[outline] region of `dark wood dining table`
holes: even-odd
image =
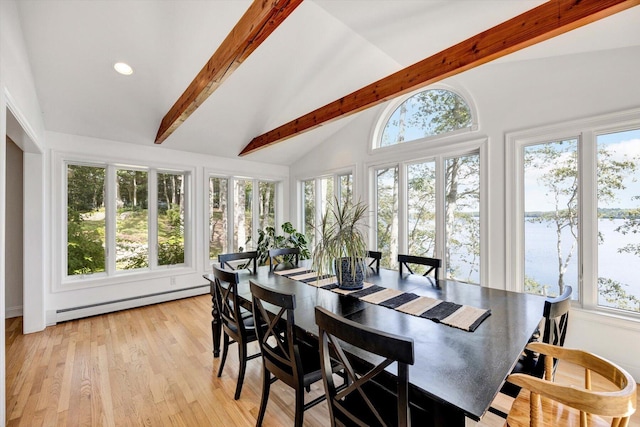
[[[352,320],[380,330],[412,338],[414,342],[415,362],[410,368],[410,398],[433,416],[424,425],[455,427],[474,425],[488,409],[540,321],[544,303],[543,297],[448,280],[440,280],[436,283],[430,278],[417,275],[401,276],[396,270],[381,269],[379,273],[367,275],[365,281],[381,286],[442,300],[491,310],[491,315],[483,321],[475,331],[470,332],[326,290],[270,272],[268,267],[259,267],[255,274],[241,269],[238,293],[244,305],[250,310],[251,299],[249,280],[271,288],[296,294],[296,326],[310,339],[317,339],[318,329],[315,323],[314,306],[320,306]],[[218,357],[220,345],[220,326],[214,301],[212,315],[214,356]],[[205,274],[205,278],[211,283],[213,296],[213,274]]]

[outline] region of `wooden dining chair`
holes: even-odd
[[[379,274],[380,270],[380,265],[382,254],[380,251],[367,251],[366,257],[367,261],[368,268],[372,273]]]
[[[553,298],[549,298],[544,302],[543,314],[540,328],[532,335],[530,342],[541,342],[562,347],[564,344],[566,336],[571,305],[572,287],[567,285],[564,289],[562,295]],[[542,357],[530,350],[525,349],[511,373],[522,373],[537,376],[535,377],[542,378],[544,370],[544,356]],[[502,387],[501,392],[515,398],[520,391],[518,387],[508,382]],[[558,361],[554,361],[554,373]]]
[[[256,273],[257,269],[257,258],[258,256],[257,251],[250,251],[246,252],[241,252],[221,254],[218,255],[218,261],[221,269],[229,269],[233,271],[240,269],[247,269],[253,273]],[[231,261],[246,261],[239,263],[231,263]],[[253,268],[250,267],[251,264]]]
[[[339,316],[317,305],[315,309],[316,323],[319,329],[320,351],[323,378],[332,426],[341,425],[384,426],[410,426],[412,419],[417,420],[427,415],[423,412],[410,410],[408,393],[409,375],[409,365],[414,364],[414,343],[412,339],[391,334],[368,327]],[[336,386],[331,368],[334,357],[344,367],[347,378],[347,386],[341,390]],[[360,357],[363,351],[378,360],[382,357],[383,361],[374,366],[369,365],[362,371],[363,363],[350,354],[357,351]],[[382,377],[391,376],[384,369],[397,361],[397,377],[391,382]],[[396,389],[385,388],[384,384],[396,384]]]
[[[263,365],[263,384],[261,402],[256,426],[261,426],[263,421],[268,401],[271,383],[280,380],[295,390],[295,427],[303,426],[304,411],[325,400],[324,394],[304,404],[304,391],[310,389],[310,385],[322,379],[318,347],[299,340],[296,335],[294,312],[296,305],[295,294],[278,292],[261,286],[250,279],[250,287],[252,295],[253,310],[256,324],[265,326],[256,328],[256,332],[262,355]]]
[[[248,356],[247,344],[257,340],[253,316],[243,315],[237,292],[238,280],[237,272],[222,270],[213,265],[213,273],[215,280],[215,292],[223,333],[223,351],[217,376],[221,377],[226,360],[229,346],[236,342],[238,346],[239,370],[234,400],[240,399],[247,362],[261,355],[258,353]]]
[[[282,248],[278,249],[269,249],[269,263],[270,271],[274,271],[279,265],[288,268],[296,266],[299,264],[300,248]]]
[[[507,426],[512,427],[549,427],[565,426],[598,427],[602,426],[617,427],[627,427],[630,416],[635,412],[637,403],[637,393],[635,380],[623,369],[609,361],[586,351],[565,348],[543,343],[530,343],[528,349],[545,356],[544,375],[540,378],[524,374],[513,374],[508,377],[508,381],[520,387],[521,390],[514,402],[507,418]],[[555,382],[553,378],[553,360],[560,360],[584,367],[584,386]],[[608,383],[606,388],[600,385],[596,391],[592,387],[592,373],[600,374],[598,378]]]
[[[403,254],[398,254],[399,273],[402,278],[403,272],[403,267],[407,269],[410,274],[417,274],[411,269],[410,264],[415,264],[424,266],[428,267],[425,273],[421,274],[424,276],[428,276],[432,271],[434,272],[433,276],[437,282],[439,278],[439,270],[441,267],[442,262],[440,259],[420,256],[416,256]]]

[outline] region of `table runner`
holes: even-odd
[[[344,295],[348,295],[370,303],[376,304],[408,314],[428,319],[467,331],[473,332],[492,312],[488,309],[482,309],[440,300],[394,289],[385,288],[365,281],[363,288],[358,290],[345,290],[338,287],[336,275],[326,275],[318,277],[316,272],[304,267],[292,269],[274,272],[276,274],[314,286]]]

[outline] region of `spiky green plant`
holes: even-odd
[[[367,239],[363,231],[366,224],[362,223],[368,213],[368,206],[361,201],[354,203],[346,201],[341,205],[336,197],[329,205],[322,217],[318,227],[320,237],[313,251],[313,267],[319,277],[323,275],[333,273],[334,260],[345,258],[349,260],[350,269],[354,280],[358,263],[363,267],[362,271],[366,271],[365,257],[367,252]],[[338,261],[336,274],[341,277],[342,264]]]

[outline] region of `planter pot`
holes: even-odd
[[[357,290],[363,288],[364,272],[363,263],[361,262],[356,263],[356,269],[355,278],[352,273],[350,259],[348,258],[335,259],[335,269],[338,282],[339,288],[347,290]],[[339,261],[341,264],[340,268],[337,266]]]

